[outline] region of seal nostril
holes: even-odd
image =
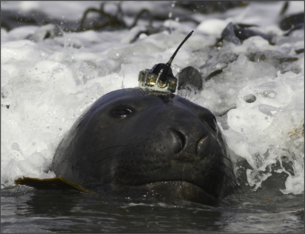
[[[196,154],[199,155],[200,152],[203,151],[208,143],[207,142],[208,136],[206,136],[202,138],[198,141],[197,146],[197,150]]]
[[[172,134],[174,135],[174,139],[176,142],[176,144],[173,144],[177,146],[177,147],[174,148],[174,153],[176,153],[176,154],[180,152],[185,146],[186,142],[185,136],[180,132],[174,129],[170,129]],[[178,145],[177,144],[178,141]]]
[[[207,135],[206,137],[205,137],[200,140],[199,139],[198,145],[202,145],[204,142],[208,137]]]

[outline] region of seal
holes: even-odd
[[[171,64],[178,51],[186,40],[193,34],[192,30],[181,43],[167,63],[156,64],[153,68],[140,71],[138,77],[139,87],[114,91],[105,95],[96,101],[75,123],[57,148],[52,164],[52,169],[58,176],[50,179],[42,179],[25,177],[15,180],[15,184],[22,184],[43,189],[71,189],[94,193],[121,194],[125,196],[141,196],[166,197],[197,202],[208,205],[217,205],[223,197],[233,192],[237,185],[233,171],[231,162],[225,141],[218,126],[214,115],[208,110],[174,94],[177,84],[177,79],[172,73]],[[200,89],[201,74],[194,68],[188,67],[178,77],[183,84],[180,88],[185,89],[190,85]]]
[[[233,192],[236,184],[231,162],[225,141],[218,126],[214,115],[207,109],[174,94],[153,92],[149,90],[137,88],[132,88],[113,91],[103,96],[94,103],[75,123],[59,145],[56,151],[52,164],[52,169],[56,175],[81,186],[96,191],[101,190],[126,194],[130,192],[145,194],[149,193],[176,199],[186,200],[214,206],[218,204],[222,198]]]

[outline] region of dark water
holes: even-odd
[[[274,190],[253,192],[249,191],[241,194],[239,199],[235,196],[227,197],[219,207],[210,207],[195,203],[181,201],[137,199],[108,197],[98,197],[94,195],[71,191],[57,190],[59,191],[38,190],[21,186],[1,190],[1,232],[25,232],[30,233],[41,232],[208,232],[212,231],[221,232],[271,232],[275,233],[282,232],[304,233],[304,195],[284,195]]]

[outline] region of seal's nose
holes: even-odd
[[[211,113],[205,109],[201,111],[196,109],[188,108],[185,104],[177,102],[174,103],[168,102],[154,109],[153,115],[151,115],[145,120],[149,121],[151,127],[154,123],[156,127],[154,130],[160,135],[160,139],[169,146],[171,154],[174,154],[176,159],[178,158],[182,160],[189,160],[185,157],[195,158],[197,159],[201,157],[203,151],[207,148],[207,144],[210,134],[213,129],[209,126],[208,117]]]
[[[182,155],[188,155],[197,156],[201,157],[203,152],[208,148],[208,144],[210,135],[209,131],[206,125],[204,125],[198,117],[190,115],[180,115],[180,119],[175,121],[175,125],[173,125],[168,129],[169,131],[171,142],[172,152],[179,157],[185,157]],[[182,160],[186,160],[185,158]]]

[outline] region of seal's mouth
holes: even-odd
[[[142,194],[148,194],[155,197],[160,196],[180,200],[185,200],[199,203],[203,204],[214,205],[218,205],[218,199],[208,193],[202,188],[192,183],[186,181],[182,181],[176,180],[178,181],[161,181],[144,184],[140,185],[126,186],[129,191],[136,191]],[[120,186],[121,190],[123,188]]]
[[[161,197],[180,200],[185,200],[199,203],[214,206],[218,204],[218,199],[208,193],[202,188],[192,183],[185,181],[178,181],[165,181],[153,182],[145,184],[139,185],[111,185],[113,192],[117,192],[125,194],[131,193],[133,194],[149,196],[156,197]],[[87,189],[86,189],[81,186],[66,180],[60,177],[44,179],[33,178],[27,177],[16,179],[15,184],[21,184],[26,185],[40,189],[70,189],[79,190],[84,192],[96,193],[92,191]]]

